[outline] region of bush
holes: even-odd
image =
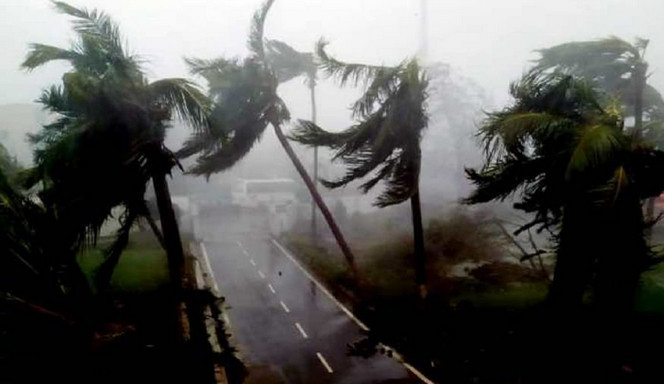
[[[477,263],[487,261],[500,260],[507,255],[506,242],[502,234],[493,222],[493,218],[485,213],[468,214],[457,210],[447,218],[431,220],[425,231],[425,246],[430,259],[448,265],[452,265],[467,262]]]
[[[532,273],[521,265],[513,263],[500,261],[494,261],[480,266],[469,271],[469,275],[481,282],[485,284],[504,287],[514,282],[524,282],[532,280]]]

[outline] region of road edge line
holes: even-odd
[[[370,329],[360,320],[345,306],[341,303],[307,270],[295,258],[290,252],[275,239],[271,237],[271,240],[276,247],[292,262],[324,293],[352,320],[364,331],[370,331]],[[410,372],[423,382],[427,384],[435,384],[435,382],[428,378],[416,368],[410,364],[406,362],[402,355],[393,348],[387,345],[380,343],[385,348],[392,351],[394,358],[406,368]]]
[[[212,287],[213,293],[216,297],[220,297],[221,295],[216,278],[212,269],[211,266],[204,242],[200,240],[200,246],[203,259],[204,263],[204,267],[208,276],[212,281]]]

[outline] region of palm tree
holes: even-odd
[[[479,170],[467,169],[467,174],[477,188],[465,202],[473,204],[505,199],[516,193],[520,198],[514,207],[534,215],[534,219],[522,227],[520,231],[534,227],[551,232],[558,245],[554,279],[548,296],[556,307],[571,308],[580,306],[586,287],[593,281],[596,303],[602,308],[627,309],[631,307],[639,276],[651,261],[643,236],[644,223],[639,199],[660,193],[664,184],[653,177],[664,169],[664,153],[654,149],[637,136],[625,133],[619,105],[612,105],[587,82],[572,76],[535,70],[509,88],[515,103],[500,111],[489,114],[479,130],[485,153],[485,166]]]
[[[317,121],[316,93],[317,75],[317,66],[314,61],[314,57],[313,53],[308,53],[298,52],[287,44],[278,40],[267,40],[267,57],[280,82],[285,82],[302,75],[306,78],[305,82],[309,89],[311,110],[311,121],[315,124]],[[317,239],[316,207],[315,201],[312,200],[311,215],[312,234],[314,239]],[[317,186],[318,178],[318,148],[314,146],[313,175],[314,186]]]
[[[647,83],[648,75],[648,65],[645,56],[649,40],[638,38],[633,44],[616,37],[611,37],[592,41],[570,42],[539,50],[540,57],[536,62],[536,69],[541,70],[550,70],[567,73],[585,78],[596,86],[619,99],[625,111],[625,115],[634,117],[634,129],[648,138],[657,140],[656,144],[660,146],[664,143],[661,139],[661,123],[664,118],[664,100],[659,92],[653,87]],[[647,206],[647,217],[649,221],[653,221],[654,211],[654,199],[649,199]],[[648,124],[644,125],[644,117]]]
[[[190,81],[177,78],[149,82],[142,71],[139,58],[126,52],[117,24],[102,11],[79,9],[62,2],[53,2],[58,11],[72,17],[77,39],[69,49],[40,44],[32,44],[22,67],[31,70],[53,61],[65,61],[73,67],[63,77],[61,86],[54,86],[44,91],[39,102],[59,117],[31,138],[36,146],[35,156],[36,166],[32,171],[31,184],[42,183],[42,199],[56,212],[62,223],[72,229],[73,242],[79,244],[87,240],[95,240],[102,224],[110,215],[112,207],[123,206],[125,210],[116,242],[107,252],[110,266],[102,269],[103,279],[110,279],[110,273],[127,241],[129,230],[137,218],[148,215],[144,199],[147,182],[152,179],[159,210],[172,283],[179,287],[184,281],[184,256],[178,227],[170,198],[166,176],[177,163],[174,156],[163,144],[168,122],[174,113],[197,131],[207,130],[209,113],[208,100]]]
[[[342,86],[349,82],[355,85],[362,83],[366,85],[365,92],[353,105],[353,116],[359,122],[338,133],[331,133],[308,121],[300,121],[292,136],[294,140],[307,145],[328,147],[336,151],[333,158],[343,161],[348,167],[344,176],[337,180],[322,180],[323,185],[330,188],[338,188],[374,173],[360,188],[365,193],[381,181],[385,183],[387,189],[377,198],[376,205],[382,207],[398,204],[410,199],[412,213],[414,242],[416,281],[422,298],[426,297],[426,265],[419,191],[419,178],[421,159],[420,140],[428,121],[426,110],[427,88],[428,83],[424,72],[414,59],[393,67],[343,63],[328,55],[324,50],[326,43],[320,40],[316,49],[323,69],[331,76],[335,77]]]
[[[290,114],[282,99],[277,94],[279,79],[268,61],[264,46],[264,26],[267,14],[274,1],[268,0],[254,15],[248,45],[252,54],[241,62],[234,59],[219,58],[214,60],[186,59],[193,74],[202,76],[208,83],[210,97],[214,104],[211,116],[211,130],[207,132],[193,135],[176,155],[186,157],[199,153],[196,163],[189,172],[208,175],[228,169],[249,152],[253,145],[259,140],[268,124],[272,126],[281,145],[302,179],[332,232],[353,274],[357,277],[357,270],[352,253],[331,213],[283,132],[282,124],[289,120]]]

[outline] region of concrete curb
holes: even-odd
[[[209,262],[208,256],[203,243],[200,243],[200,247],[196,242],[189,243],[189,250],[193,260],[194,276],[194,284],[197,289],[211,292],[215,298],[221,298],[221,296]],[[213,353],[219,354],[222,353],[222,348],[219,342],[219,336],[217,332],[217,326],[211,305],[206,305],[203,310],[203,314],[207,335],[207,340]],[[216,383],[221,384],[228,384],[228,380],[224,366],[217,362],[214,362],[214,374]]]

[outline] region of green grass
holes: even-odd
[[[546,284],[541,283],[529,283],[510,286],[505,288],[497,288],[493,290],[482,292],[465,293],[454,297],[453,302],[458,303],[462,301],[470,301],[474,306],[490,308],[498,307],[514,309],[525,308],[541,303],[545,300],[548,290]]]
[[[110,291],[119,292],[139,292],[154,291],[168,284],[169,279],[166,255],[162,248],[150,232],[134,232],[130,237],[129,245],[123,253],[111,279]],[[101,238],[96,248],[83,250],[78,256],[79,264],[88,277],[90,284],[94,287],[93,281],[94,273],[104,259],[103,250],[110,243],[111,239]]]
[[[637,310],[644,312],[651,312],[664,315],[664,262],[654,268],[654,269],[645,273],[644,272],[637,296],[636,305]]]

